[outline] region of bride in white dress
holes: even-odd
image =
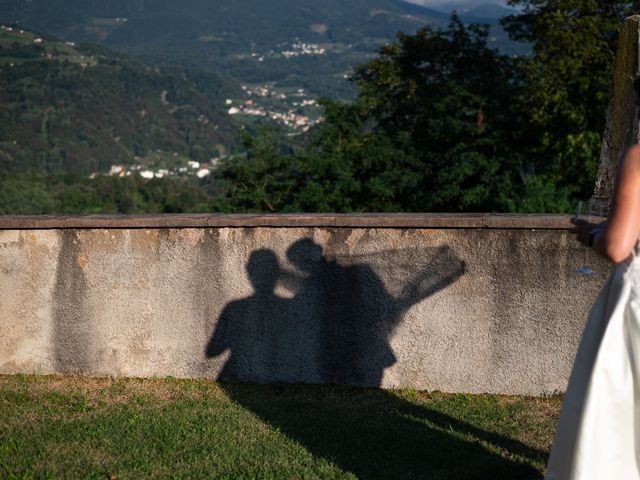
[[[640,251],[637,246],[640,235],[640,144],[629,149],[621,164],[611,214],[606,224],[597,225],[576,219],[574,232],[580,242],[590,247],[616,264],[614,272],[602,290],[592,310],[584,331],[568,386],[547,468],[546,480],[640,480]]]

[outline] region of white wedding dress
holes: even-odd
[[[568,386],[547,468],[546,480],[640,480],[639,460],[640,451],[640,258],[635,253],[630,259],[617,265],[612,275],[603,288],[592,310],[584,331]]]

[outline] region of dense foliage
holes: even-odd
[[[70,214],[160,213],[205,212],[218,209],[215,199],[210,198],[201,188],[196,179],[177,181],[164,178],[145,180],[138,176],[122,177],[101,176],[91,179],[71,174],[41,174],[33,172],[22,172],[9,175],[0,175],[0,214],[51,214],[55,213]]]
[[[618,38],[617,31],[622,19],[633,11],[632,3],[608,0],[510,0],[509,4],[523,8],[523,14],[505,18],[503,23],[514,39],[532,42],[534,54],[522,64],[522,77],[527,86],[527,94],[517,108],[529,114],[525,134],[533,139],[534,148],[529,151],[532,171],[538,172],[543,182],[571,196],[587,198],[592,194],[604,128],[605,114],[612,88],[613,68]]]

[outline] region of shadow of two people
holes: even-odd
[[[260,383],[271,382],[333,384],[377,387],[381,385],[384,371],[397,361],[389,340],[409,308],[452,283],[465,273],[465,265],[450,248],[422,249],[409,258],[409,269],[418,254],[429,267],[412,276],[397,296],[391,295],[373,268],[366,263],[344,264],[326,258],[321,246],[310,239],[301,239],[287,249],[287,258],[296,270],[284,270],[273,251],[265,249],[252,252],[246,267],[254,292],[252,296],[229,303],[220,316],[206,351],[209,358],[231,351],[219,378]],[[491,438],[500,445],[538,457],[542,454],[516,442],[485,432],[447,416],[412,404],[391,393],[380,391],[362,391],[378,399],[377,408],[357,410],[344,401],[338,406],[313,402],[301,412],[274,408],[273,402],[261,403],[254,389],[271,387],[246,386],[223,382],[223,388],[236,400],[319,456],[333,460],[342,468],[364,478],[398,477],[400,471],[418,478],[430,478],[439,471],[437,478],[529,478],[539,473],[530,468],[491,453],[482,446],[461,440],[457,435],[442,431],[453,426],[480,439]],[[519,472],[517,477],[476,476],[466,477],[450,476],[458,467],[442,464],[449,462],[453,451],[477,461],[492,473]],[[279,283],[295,293],[292,299],[275,294]]]

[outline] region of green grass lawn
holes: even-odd
[[[301,478],[486,479],[534,479],[542,476],[561,402],[559,397],[538,398],[486,395],[468,395],[318,386],[264,385],[220,383],[204,380],[155,380],[70,377],[0,376],[0,478],[212,478],[257,479]]]

